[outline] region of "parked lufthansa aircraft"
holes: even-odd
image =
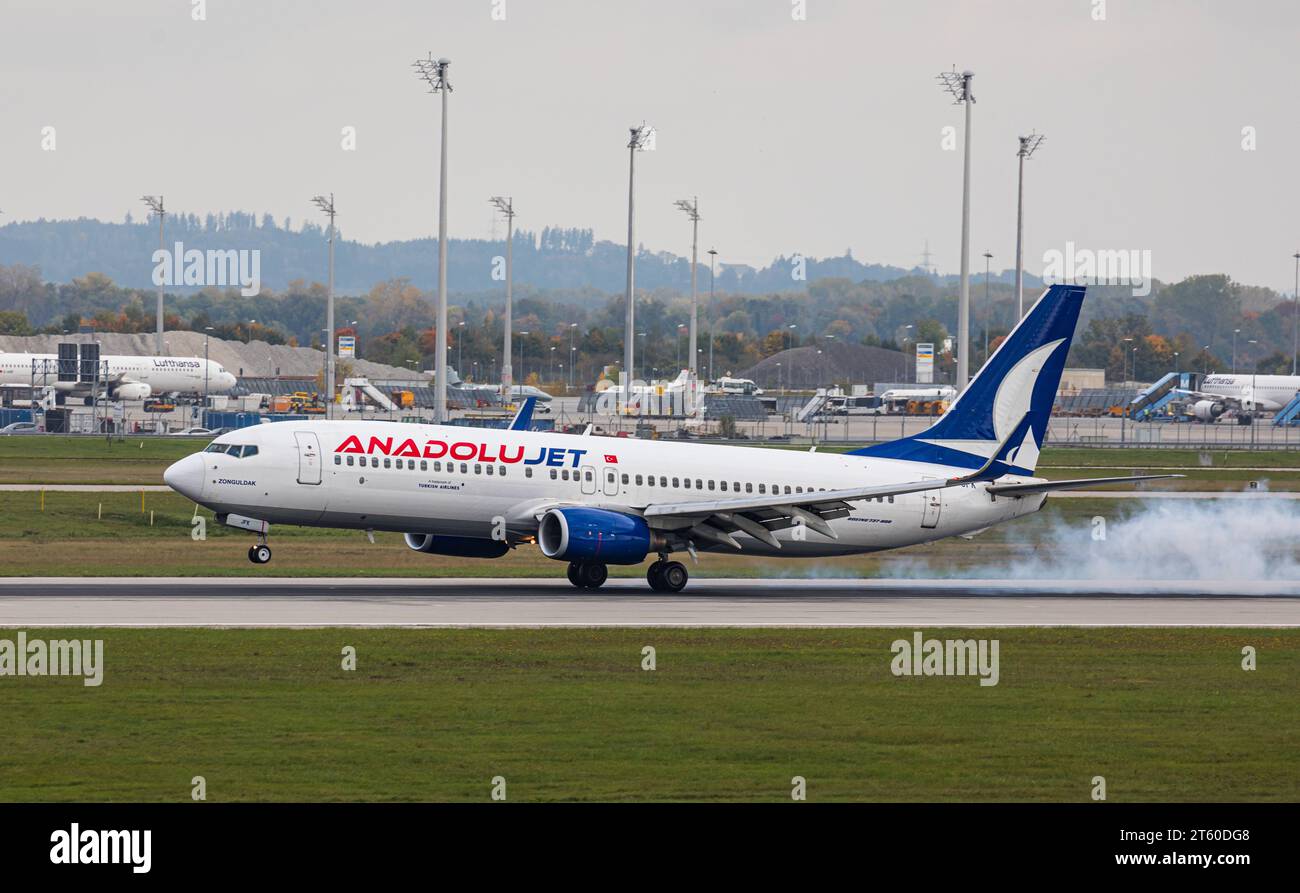
[[[689,574],[672,553],[714,551],[794,557],[836,556],[890,549],[977,531],[1040,509],[1048,491],[1168,475],[1049,482],[1032,477],[1084,295],[1082,286],[1052,286],[943,417],[922,434],[838,454],[368,421],[283,422],[231,432],[165,470],[167,485],[218,514],[218,520],[259,534],[248,556],[254,563],[268,562],[270,523],[403,532],[409,548],[426,553],[493,558],[535,543],[548,558],[567,563],[573,585],[592,590],[606,582],[608,564],[636,565],[654,556],[646,577],[655,591],[681,591]]]
[[[199,357],[175,357],[104,355],[99,360],[105,367],[97,372],[101,379],[97,386],[101,393],[106,389],[110,400],[142,400],[152,395],[172,393],[197,394],[221,394],[233,389],[238,380],[219,363]],[[72,373],[64,381],[58,373],[60,360],[55,354],[0,353],[0,387],[22,388],[52,386],[55,390],[77,396],[90,397],[94,390],[91,383],[80,378],[74,364]]]

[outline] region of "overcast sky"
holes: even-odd
[[[928,240],[940,272],[957,271],[960,233],[961,113],[934,81],[954,65],[975,70],[972,266],[989,250],[996,270],[1014,264],[1017,135],[1036,128],[1048,138],[1028,165],[1026,269],[1041,271],[1044,251],[1065,246],[1151,250],[1154,276],[1168,280],[1199,272],[1228,272],[1241,281],[1291,291],[1300,231],[1296,186],[1300,156],[1300,5],[1291,0],[1108,2],[1099,22],[1095,0],[806,1],[806,21],[794,20],[792,0],[211,0],[204,21],[192,20],[193,0],[5,0],[0,11],[0,205],[7,220],[86,216],[119,221],[144,193],[164,193],[169,209],[198,213],[237,209],[302,220],[317,192],[334,191],[345,236],[367,243],[424,236],[436,231],[438,102],[412,74],[410,63],[430,52],[451,58],[450,232],[455,238],[491,235],[490,194],[513,195],[520,227],[576,226],[621,243],[626,238],[627,127],[644,120],[657,127],[656,150],[638,156],[638,241],[653,249],[689,253],[690,225],[673,200],[699,195],[702,243],[718,247],[720,260],[764,265],[779,254],[839,255],[848,247],[859,260],[913,266]],[[342,129],[356,127],[356,151],[341,149]],[[42,127],[55,127],[56,150],[42,151]],[[942,146],[945,126],[958,127],[957,151]],[[1244,127],[1255,128],[1255,150],[1243,150]]]

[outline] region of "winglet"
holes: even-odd
[[[526,398],[520,406],[509,426],[509,430],[517,430],[524,431],[528,430],[531,423],[535,404],[537,398],[531,396]]]

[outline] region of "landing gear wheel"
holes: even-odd
[[[567,576],[570,583],[576,587],[581,588],[583,585],[581,581],[581,565],[576,562],[572,562],[568,565],[567,572]]]
[[[599,563],[580,564],[576,575],[580,588],[591,590],[599,588],[607,581],[608,573],[606,565]]]
[[[249,559],[252,563],[259,564],[263,564],[267,563],[271,560],[272,554],[271,549],[266,544],[261,544],[250,547],[248,554]]]
[[[682,591],[690,578],[687,569],[681,562],[671,561],[664,563],[658,574],[660,585],[658,591],[663,591],[675,593]]]
[[[661,560],[657,560],[648,567],[646,575],[647,580],[651,588],[656,592],[665,591],[662,579],[662,571],[664,566],[667,562]]]

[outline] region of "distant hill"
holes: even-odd
[[[129,214],[124,222],[112,223],[89,219],[12,222],[0,227],[0,264],[38,266],[47,282],[65,283],[95,271],[126,287],[152,288],[152,253],[158,248],[158,231],[154,222],[136,222]],[[289,220],[279,225],[268,215],[235,212],[201,217],[188,213],[167,217],[166,244],[182,241],[187,249],[260,249],[262,286],[281,292],[294,280],[323,281],[326,275],[326,241],[322,227],[310,221],[293,230]],[[609,293],[622,292],[625,282],[626,246],[594,239],[590,229],[548,227],[540,232],[516,231],[513,253],[515,283],[542,289],[590,288]],[[346,240],[342,229],[336,248],[336,286],[340,294],[363,294],[377,282],[404,277],[423,290],[436,288],[437,242],[431,238],[368,245]],[[747,294],[802,291],[806,283],[825,278],[882,282],[924,272],[886,265],[862,263],[847,253],[842,257],[805,259],[800,280],[794,278],[794,258],[777,258],[764,268],[722,263],[717,268],[716,291]],[[501,287],[492,277],[494,258],[504,255],[504,240],[449,239],[448,284],[451,291],[479,293]],[[690,290],[690,259],[667,252],[651,252],[639,249],[636,282],[640,289]],[[707,264],[702,259],[700,287],[708,290]],[[168,287],[176,293],[197,292],[198,287]],[[935,277],[939,283],[951,277]]]

